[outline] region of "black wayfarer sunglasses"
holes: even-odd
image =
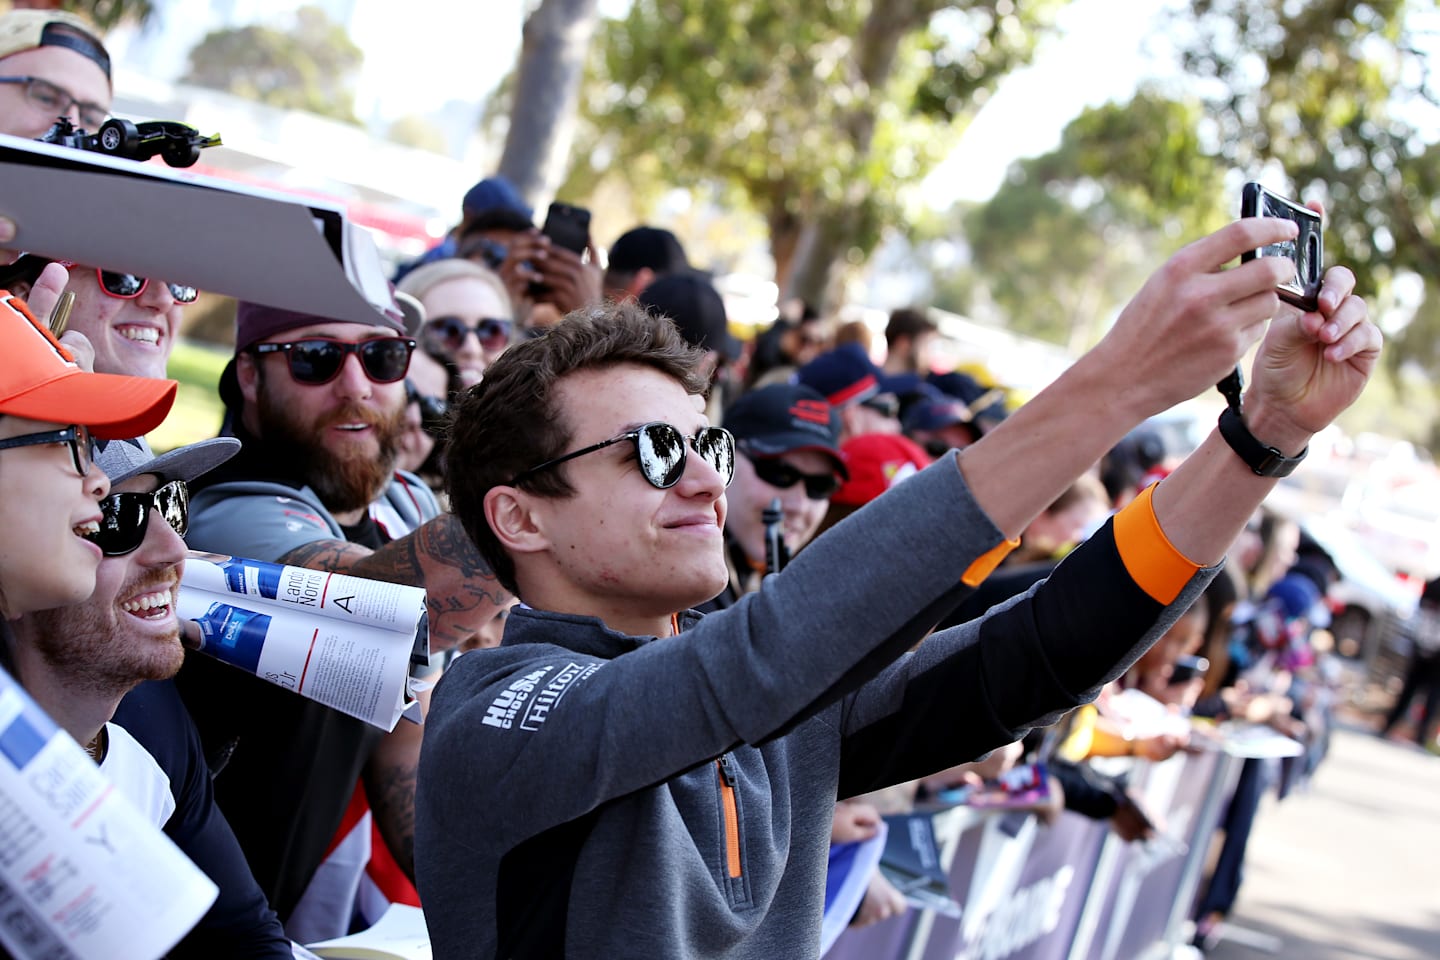
[[[834,473],[820,474],[811,474],[802,472],[791,465],[778,459],[757,457],[746,454],[756,475],[763,482],[779,489],[788,489],[800,482],[804,483],[806,496],[813,500],[827,500],[836,493],[841,485],[840,479]]]
[[[357,353],[367,378],[376,383],[391,383],[404,379],[417,341],[399,337],[378,337],[356,342],[319,337],[289,342],[256,344],[247,349],[256,354],[283,353],[287,356],[290,375],[298,383],[315,385],[328,383],[338,375],[348,354]]]
[[[155,509],[177,534],[183,537],[188,529],[188,487],[183,480],[175,480],[161,486],[152,493],[139,493],[131,492],[111,494],[100,502],[102,516],[99,529],[90,539],[99,546],[105,556],[121,556],[137,550],[143,542],[147,531],[151,509]]]

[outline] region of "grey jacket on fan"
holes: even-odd
[[[786,569],[729,609],[706,616],[684,614],[676,638],[629,637],[592,618],[519,609],[510,617],[502,647],[461,656],[438,684],[427,723],[417,793],[417,876],[436,958],[815,958],[818,951],[831,814],[834,800],[920,776],[976,757],[1092,698],[1161,635],[1219,568],[1183,574],[1168,605],[1150,596],[1127,574],[1111,523],[1062,563],[1048,581],[975,621],[929,637],[914,653],[905,653],[969,591],[961,576],[1004,539],[973,499],[951,455],[892,490],[808,546]]]

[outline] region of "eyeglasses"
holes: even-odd
[[[96,451],[96,443],[87,426],[73,425],[60,430],[33,433],[0,440],[0,450],[26,446],[65,443],[69,446],[73,464],[77,472],[82,478],[88,476]]]
[[[66,114],[70,107],[74,105],[81,126],[93,132],[103,124],[109,115],[109,110],[97,103],[80,101],[62,88],[47,80],[30,76],[0,76],[0,84],[20,84],[25,86],[25,97],[31,104],[44,110],[53,118]]]
[[[101,288],[109,296],[120,299],[135,299],[143,294],[151,282],[149,278],[138,277],[132,274],[109,271],[97,268],[97,274]],[[187,304],[193,303],[198,297],[198,289],[192,286],[170,283],[165,284],[176,303]]]
[[[810,474],[802,472],[782,460],[770,458],[758,458],[747,454],[747,458],[751,463],[756,476],[763,482],[779,489],[788,489],[800,482],[804,483],[806,496],[813,500],[827,500],[839,489],[842,481],[834,474]]]
[[[348,354],[357,354],[367,378],[376,383],[393,383],[405,377],[416,341],[408,338],[392,337],[378,337],[356,342],[317,337],[292,342],[255,344],[248,349],[258,355],[280,352],[286,354],[291,377],[295,382],[315,385],[328,383],[338,375]]]
[[[121,556],[132,552],[140,547],[145,538],[152,508],[156,509],[177,535],[183,537],[188,529],[188,488],[183,480],[175,480],[161,486],[152,493],[125,492],[110,495],[100,502],[102,517],[98,532],[90,538],[102,551],[105,556]]]
[[[428,342],[448,353],[454,353],[462,347],[467,336],[473,332],[484,349],[490,353],[501,351],[509,344],[512,326],[511,321],[495,318],[484,318],[472,327],[459,317],[445,316],[426,321],[422,334]]]
[[[675,485],[683,475],[687,460],[686,439],[677,428],[667,423],[657,421],[644,424],[635,430],[537,465],[517,475],[508,485],[516,486],[528,477],[568,461],[625,441],[633,442],[640,471],[646,480],[656,488],[667,489]],[[735,440],[728,430],[716,427],[708,427],[701,430],[688,441],[698,455],[718,473],[727,488],[733,476]]]
[[[444,398],[420,393],[412,381],[406,378],[405,384],[407,405],[413,403],[419,406],[423,425],[428,429],[435,424],[444,420],[448,410],[448,402]]]

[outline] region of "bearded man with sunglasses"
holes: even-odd
[[[198,927],[169,953],[174,958],[288,958],[291,946],[251,873],[233,834],[217,807],[198,734],[170,680],[181,666],[183,652],[174,602],[184,568],[188,481],[234,455],[240,445],[232,439],[215,439],[180,448],[157,458],[135,441],[111,441],[97,454],[95,462],[111,479],[110,494],[100,501],[101,520],[92,540],[102,551],[93,595],[80,603],[27,615],[16,622],[14,655],[18,676],[31,694],[80,744],[86,744],[102,771],[141,812],[150,816],[219,887],[219,898]]]
[[[818,954],[827,846],[834,801],[969,761],[1093,697],[1158,638],[1201,590],[1279,473],[1254,447],[1294,463],[1310,438],[1356,398],[1376,364],[1381,338],[1346,268],[1330,268],[1315,313],[1283,308],[1274,291],[1288,265],[1267,256],[1224,270],[1244,252],[1295,237],[1295,226],[1246,218],[1184,248],[1154,274],[1093,351],[979,442],[909,477],[830,530],[732,608],[701,617],[688,610],[724,589],[725,489],[734,471],[729,440],[705,422],[695,356],[670,325],[615,305],[573,314],[543,337],[513,346],[460,402],[450,446],[451,507],[521,606],[509,616],[501,647],[462,656],[438,683],[427,724],[415,810],[419,883],[435,957],[636,957],[813,958]],[[1031,593],[968,624],[920,638],[994,569],[1029,521],[1138,421],[1204,391],[1228,372],[1271,319],[1245,402],[1184,464],[1080,547]]]
[[[220,391],[227,408],[227,431],[243,442],[241,454],[194,486],[189,544],[197,549],[420,586],[428,590],[431,649],[438,654],[481,630],[509,602],[454,519],[440,514],[434,495],[418,478],[395,468],[406,400],[405,377],[413,349],[398,303],[371,324],[339,321],[243,302],[236,313],[236,354],[222,375]],[[362,780],[373,819],[401,870],[411,871],[414,772],[418,762],[420,727],[403,722],[390,734],[209,659],[192,654],[177,680],[216,769],[216,793],[258,880],[292,936],[305,941],[344,934],[350,921],[350,904],[328,901],[320,894],[342,858],[326,859],[342,823],[349,837],[351,797]],[[367,816],[361,843],[370,844]]]

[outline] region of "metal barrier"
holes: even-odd
[[[952,808],[935,813],[936,832],[949,873],[951,894],[964,908],[959,920],[915,910],[869,928],[847,931],[825,955],[826,960],[1154,960],[1169,956],[1182,944],[1211,840],[1239,772],[1241,758],[1222,751],[1178,755],[1160,764],[1136,762],[1129,781],[1163,829],[1154,841],[1128,844],[1112,834],[1107,823],[1066,812],[1052,826],[1041,825],[1033,814]]]

